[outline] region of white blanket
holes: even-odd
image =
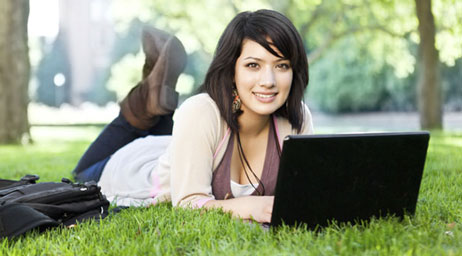
[[[168,160],[165,153],[171,140],[171,136],[149,136],[137,139],[118,150],[111,157],[104,169],[102,175],[98,184],[101,188],[102,193],[106,196],[109,201],[119,206],[144,206],[167,200],[170,198],[169,174],[156,172],[157,166]]]

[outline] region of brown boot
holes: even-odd
[[[143,68],[143,80],[135,86],[121,103],[121,111],[126,120],[133,126],[140,129],[147,130],[154,126],[158,120],[158,116],[173,113],[176,108],[178,101],[178,94],[175,90],[177,80],[186,65],[186,53],[182,44],[176,37],[156,29],[150,29],[147,33],[143,32],[143,49],[146,54],[146,62]],[[154,58],[158,53],[158,59]]]
[[[171,35],[161,30],[151,27],[145,26],[142,31],[142,36],[141,40],[142,44],[142,48],[145,55],[145,61],[142,72],[142,79],[145,79],[151,72],[159,56],[160,51],[165,43]]]
[[[145,80],[149,86],[149,91],[150,95],[148,99],[148,103],[147,108],[149,112],[155,115],[163,115],[173,113],[177,106],[178,102],[178,93],[174,90],[179,76],[184,69],[186,64],[186,60],[187,56],[184,47],[176,37],[172,36],[165,43],[161,51],[154,68]]]

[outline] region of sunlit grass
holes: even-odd
[[[211,255],[462,255],[462,144],[462,132],[445,133],[441,132],[432,132],[428,155],[415,216],[406,218],[402,221],[392,218],[375,220],[359,225],[333,225],[319,232],[308,231],[302,228],[284,227],[278,230],[265,231],[259,225],[238,221],[218,211],[189,210],[173,208],[166,203],[154,207],[129,209],[108,218],[99,223],[83,223],[72,229],[54,229],[41,234],[33,233],[14,241],[4,240],[0,242],[0,255],[181,255],[188,254]],[[39,174],[42,181],[58,181],[62,177],[70,177],[70,172],[86,148],[101,128],[40,127],[35,130],[34,144],[22,146],[0,146],[0,178],[19,178],[27,173]]]
[[[70,177],[70,173],[76,164],[79,158],[92,140],[94,140],[102,128],[98,127],[32,127],[31,132],[34,143],[25,145],[6,145],[0,146],[0,178],[7,179],[17,179],[27,174],[40,174],[41,180],[52,181],[57,181],[64,177]]]

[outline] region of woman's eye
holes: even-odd
[[[284,63],[280,64],[279,65],[278,63],[277,68],[285,69],[289,69],[290,67],[288,64]]]
[[[258,64],[256,63],[249,63],[245,66],[252,68],[257,68],[258,66]]]

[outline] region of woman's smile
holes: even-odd
[[[253,92],[257,99],[258,100],[264,103],[269,103],[275,100],[277,93],[265,93]]]

